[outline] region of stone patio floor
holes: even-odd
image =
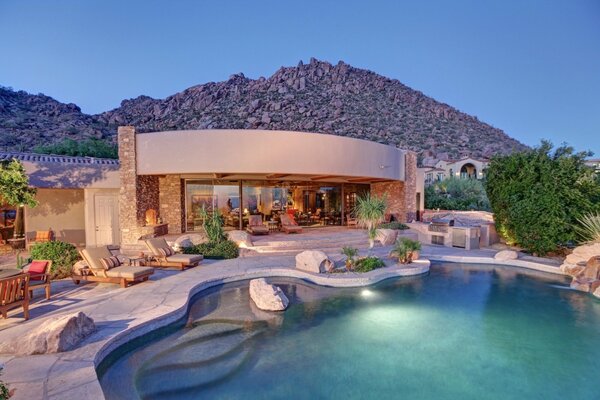
[[[424,273],[429,269],[422,264],[407,266],[393,266],[363,274],[352,273],[342,274],[310,274],[294,269],[294,255],[264,255],[220,261],[206,260],[200,266],[183,272],[157,269],[149,281],[124,289],[108,284],[90,284],[76,285],[70,280],[64,280],[53,283],[53,296],[47,302],[38,291],[31,306],[31,319],[24,323],[20,309],[10,312],[8,320],[0,320],[0,342],[9,341],[22,336],[48,318],[83,311],[96,321],[97,331],[88,338],[75,350],[57,354],[15,357],[9,354],[0,355],[0,362],[5,366],[1,380],[9,384],[15,391],[14,399],[102,399],[103,395],[95,373],[96,364],[118,346],[142,334],[175,321],[184,316],[191,295],[211,286],[236,280],[275,276],[295,277],[330,286],[365,286],[389,277]],[[431,260],[512,265],[553,273],[561,273],[555,261],[528,257],[505,263],[494,260],[495,250],[466,250],[434,246],[423,246],[422,257]],[[373,249],[374,254],[384,258],[389,253],[390,247],[380,247]],[[343,262],[338,250],[334,253],[327,251],[328,255],[337,262]]]

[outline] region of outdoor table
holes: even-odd
[[[0,268],[0,279],[7,278],[21,274],[23,271],[19,269]]]

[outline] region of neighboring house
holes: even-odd
[[[585,161],[585,164],[589,166],[590,167],[594,168],[594,170],[598,173],[600,173],[600,159],[589,159]]]
[[[26,207],[24,218],[26,235],[28,239],[34,238],[36,232],[50,229],[54,232],[56,239],[72,243],[78,246],[119,243],[119,229],[118,198],[120,185],[119,180],[119,162],[115,160],[81,157],[60,156],[26,153],[0,152],[0,160],[17,159],[22,163],[29,177],[30,186],[37,188],[36,198],[39,205],[33,208]],[[7,225],[11,222],[9,217],[14,213],[4,207],[4,222],[0,216],[0,223]]]
[[[428,158],[423,161],[423,166],[418,169],[426,186],[450,177],[454,177],[464,179],[470,178],[481,179],[485,176],[485,170],[489,164],[487,160],[479,160],[468,157],[458,160],[441,160]]]

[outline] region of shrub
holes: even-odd
[[[358,272],[368,272],[385,266],[384,261],[374,256],[370,256],[368,257],[360,258],[356,261],[354,266],[354,270]]]
[[[421,243],[418,241],[403,237],[398,240],[390,253],[391,256],[397,258],[400,263],[405,264],[411,263],[414,253],[421,250]]]
[[[348,246],[346,246],[342,248],[341,254],[345,255],[347,257],[346,262],[346,269],[348,270],[352,269],[352,265],[354,264],[354,259],[358,254],[358,249]]]
[[[593,170],[585,165],[584,161],[588,154],[584,152],[575,153],[572,147],[562,146],[552,151],[553,147],[550,142],[545,141],[538,147],[531,150],[492,158],[487,171],[486,189],[494,215],[498,232],[511,244],[516,244],[533,253],[543,255],[576,240],[577,219],[587,213],[598,212],[600,208],[600,186]]]
[[[58,279],[68,277],[71,275],[72,267],[80,258],[80,257],[75,246],[69,243],[58,241],[50,241],[52,242],[36,243],[31,249],[31,258],[41,260],[52,260],[52,267],[50,273],[52,279]]]
[[[210,242],[217,243],[228,239],[223,229],[223,222],[221,216],[217,210],[211,213],[206,210],[204,206],[197,211],[199,216],[203,221],[203,228]]]
[[[382,197],[373,196],[369,193],[356,197],[356,205],[353,213],[356,217],[360,225],[365,227],[368,231],[369,239],[369,248],[373,248],[376,235],[377,225],[383,220],[387,206],[387,202],[386,195],[380,196]]]
[[[581,224],[576,227],[576,231],[579,235],[583,242],[593,242],[600,243],[600,213],[594,214],[590,213],[584,215],[576,220]]]
[[[404,230],[409,229],[409,227],[401,222],[394,221],[392,222],[383,223],[379,224],[378,228],[385,229]]]
[[[451,177],[439,182],[437,182],[425,188],[425,209],[432,209],[457,210],[477,210],[490,211],[490,204],[482,181],[475,179],[462,179]]]
[[[6,384],[0,380],[0,400],[8,400],[11,394]],[[2,370],[2,368],[1,367],[0,370],[0,374]]]
[[[61,155],[72,156],[92,157],[118,159],[118,149],[117,145],[98,139],[92,138],[77,141],[69,138],[67,138],[57,143],[45,145],[39,145],[34,147],[33,150],[36,153]]]
[[[228,259],[237,258],[239,255],[239,249],[236,243],[230,240],[225,240],[220,242],[208,242],[188,247],[182,249],[184,254],[201,254],[208,259]]]

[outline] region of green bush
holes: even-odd
[[[51,279],[59,279],[71,276],[72,266],[81,259],[75,246],[69,243],[58,241],[50,241],[52,242],[36,243],[31,249],[31,258],[35,260],[52,260]]]
[[[404,230],[409,229],[409,227],[401,222],[394,221],[392,222],[383,223],[379,224],[378,228],[385,229]]]
[[[182,249],[184,254],[202,254],[207,259],[228,259],[237,258],[239,255],[239,249],[236,243],[230,240],[225,240],[220,242],[208,242],[188,247]]]
[[[549,252],[556,251],[559,247],[576,241],[578,220],[582,215],[600,211],[600,185],[594,171],[583,163],[589,154],[585,152],[575,153],[572,147],[562,146],[552,151],[553,147],[550,142],[543,141],[541,145],[534,149],[505,156],[497,156],[492,159],[487,171],[486,189],[494,215],[498,232],[504,237],[509,244],[515,244],[535,254],[543,255]]]
[[[92,157],[118,159],[118,149],[117,145],[98,139],[93,138],[76,141],[72,139],[67,138],[57,143],[45,145],[39,145],[34,147],[33,151],[37,153],[73,156]]]
[[[437,182],[425,188],[425,209],[458,210],[475,210],[490,211],[490,205],[483,182],[476,179],[462,179],[451,177],[439,182]]]
[[[9,399],[10,395],[10,392],[8,387],[5,383],[0,380],[0,400],[5,400]],[[1,367],[0,370],[0,374],[2,370],[2,368]]]
[[[368,257],[360,258],[355,262],[354,267],[355,272],[368,272],[380,268],[385,267],[384,261],[374,256],[370,256]]]
[[[198,216],[202,219],[203,223],[203,228],[210,242],[217,243],[222,241],[227,240],[227,236],[223,229],[223,223],[222,218],[218,210],[213,211],[215,212],[209,213],[204,206],[198,210]]]
[[[354,264],[354,258],[358,255],[359,251],[359,250],[350,246],[344,246],[342,249],[341,254],[345,255],[347,259],[345,263],[346,267],[347,271],[348,270],[352,269],[352,265]]]
[[[413,260],[414,252],[417,252],[421,250],[421,243],[418,241],[403,237],[398,240],[390,253],[390,256],[397,258],[400,263],[405,264],[411,263]]]

